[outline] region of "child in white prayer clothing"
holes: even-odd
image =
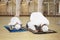
[[[22,25],[21,20],[20,21],[18,17],[12,17],[9,24],[7,24],[13,27],[11,29],[15,28],[15,29],[19,30],[21,27],[21,23]]]
[[[38,32],[39,31],[47,32],[49,28],[48,28],[49,22],[47,18],[43,16],[43,14],[41,12],[33,12],[30,17],[30,22],[27,23],[29,29],[32,29],[33,31]],[[36,28],[38,28],[36,31]],[[39,28],[40,27],[40,28]],[[39,30],[38,30],[39,29]]]

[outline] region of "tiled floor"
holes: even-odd
[[[11,33],[3,27],[3,26],[8,24],[10,20],[11,17],[0,17],[0,40],[60,40],[60,25],[58,25],[58,23],[60,19],[60,17],[46,17],[49,19],[50,23],[49,28],[54,30],[58,32],[57,33],[47,34],[34,34],[28,31],[24,32],[21,32]],[[28,20],[29,22],[29,17],[20,17],[21,20],[23,24],[24,27],[27,22]]]

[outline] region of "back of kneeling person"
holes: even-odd
[[[49,28],[48,29],[49,22],[47,18],[43,16],[43,14],[39,12],[33,12],[30,17],[30,20],[27,24],[29,29],[30,29],[36,32],[42,32],[40,31],[47,32]]]
[[[12,17],[9,24],[8,23],[10,30],[13,30],[15,28],[17,30],[18,30],[22,27],[21,24],[22,26],[21,19],[20,21],[18,17]]]

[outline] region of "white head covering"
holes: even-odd
[[[41,28],[43,32],[47,32],[49,28],[47,27],[49,26],[44,26]]]
[[[15,24],[15,29],[19,30],[21,27],[21,25],[17,24],[16,26]]]

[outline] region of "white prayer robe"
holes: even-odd
[[[40,24],[42,27],[43,24],[47,24],[46,25],[41,28],[44,32],[48,31],[48,26],[45,26],[50,24],[49,23],[49,22],[47,18],[43,16],[43,14],[39,12],[33,12],[30,17],[30,22],[28,22],[28,26],[30,27],[27,27],[33,30],[35,30],[37,29],[33,26],[35,25],[39,26]]]
[[[12,26],[15,25],[15,27],[17,30],[21,28],[21,25],[20,24],[22,24],[18,17],[12,17],[9,24],[8,25],[12,25]],[[16,23],[17,23],[17,24]],[[16,25],[15,24],[16,24]]]

